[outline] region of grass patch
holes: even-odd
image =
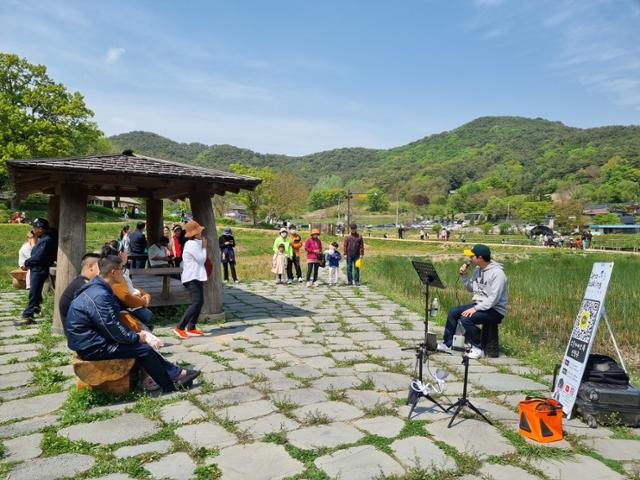
[[[395,416],[398,412],[396,408],[392,406],[387,405],[380,403],[376,403],[374,407],[362,409],[367,417],[386,416]]]
[[[338,401],[347,402],[349,399],[347,395],[345,390],[339,390],[335,389],[331,386],[326,392],[328,399],[332,401]]]
[[[222,473],[216,464],[205,466],[198,466],[194,471],[193,476],[194,480],[212,480],[217,479],[221,477]]]
[[[291,416],[293,410],[298,408],[301,406],[294,402],[287,397],[273,402],[275,407],[283,414],[287,416]]]
[[[460,452],[455,448],[441,441],[434,440],[434,443],[448,455],[455,459],[458,469],[458,474],[462,475],[469,474],[473,475],[476,474],[482,465],[482,461],[475,456]]]
[[[392,439],[372,434],[368,434],[357,442],[357,445],[371,445],[380,450],[390,455],[393,455],[393,452],[389,445],[395,441]]]
[[[316,410],[306,414],[302,421],[302,423],[309,426],[314,425],[325,425],[331,423],[331,420],[329,416]]]
[[[501,424],[494,425],[500,430],[501,434],[511,442],[517,450],[517,454],[528,459],[561,459],[573,457],[572,451],[564,449],[534,444],[527,442],[523,436]]]
[[[405,424],[398,436],[399,439],[411,437],[416,436],[428,436],[428,434],[424,427],[429,422],[425,420],[411,420],[405,419]]]

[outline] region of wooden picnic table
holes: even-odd
[[[162,292],[161,294],[162,298],[166,300],[170,297],[171,289],[171,275],[182,274],[182,267],[159,267],[155,268],[131,269],[129,271],[132,278],[136,276],[162,276],[163,278]]]

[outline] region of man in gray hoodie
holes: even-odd
[[[476,244],[469,250],[465,250],[464,254],[470,257],[470,263],[476,267],[470,278],[468,274],[469,263],[465,263],[459,271],[466,289],[473,292],[472,303],[451,308],[449,311],[443,341],[438,346],[439,351],[450,351],[454,335],[459,321],[464,326],[466,339],[472,347],[468,357],[473,358],[481,358],[484,354],[481,345],[481,333],[477,325],[482,324],[500,323],[506,314],[508,298],[507,278],[500,263],[491,261],[491,253],[488,246],[481,244]]]

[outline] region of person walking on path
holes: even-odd
[[[146,222],[139,222],[136,227],[136,230],[129,234],[130,250],[130,255],[135,256],[132,260],[132,268],[145,268],[146,263],[146,259],[139,257],[146,253],[147,246],[147,240],[144,231],[146,227]]]
[[[278,251],[273,255],[272,262],[272,271],[275,275],[275,283],[279,284],[283,283],[283,276],[285,275],[287,266],[288,258],[285,253],[285,246],[282,242],[278,246]]]
[[[224,281],[229,282],[229,269],[230,267],[233,282],[238,283],[238,280],[236,272],[236,258],[234,249],[236,245],[234,237],[233,237],[231,228],[227,227],[223,229],[223,234],[219,238],[219,246],[221,254],[221,261],[224,271]]]
[[[302,239],[298,233],[295,225],[289,225],[289,238],[293,254],[291,258],[287,263],[287,276],[289,280],[288,283],[292,283],[293,277],[293,268],[295,268],[298,283],[303,282],[300,264],[300,251],[303,246]]]
[[[355,280],[355,285],[358,286],[360,282],[360,270],[356,265],[357,260],[364,257],[364,241],[361,235],[358,235],[356,223],[350,225],[351,234],[344,238],[343,253],[346,259],[347,285],[352,285]]]
[[[339,264],[342,258],[342,256],[338,250],[339,246],[337,242],[333,241],[330,245],[330,247],[325,253],[329,266],[329,284],[332,286],[337,286],[339,277]]]
[[[285,248],[285,255],[287,259],[291,259],[293,256],[293,249],[290,242],[290,238],[287,232],[286,226],[279,229],[279,235],[274,239],[273,248],[274,254],[278,253],[278,248],[280,244],[284,244]],[[292,283],[293,276],[291,275],[288,279],[288,284]]]
[[[36,218],[32,223],[32,230],[37,239],[37,243],[32,248],[30,257],[25,260],[24,264],[21,268],[29,271],[29,282],[30,286],[29,291],[28,304],[21,316],[13,323],[17,326],[30,324],[35,322],[33,317],[40,312],[40,306],[43,300],[42,295],[43,288],[46,281],[49,277],[49,270],[56,260],[57,256],[58,244],[56,232],[49,228],[49,223],[46,219],[40,218]]]
[[[196,328],[198,318],[204,303],[204,292],[203,287],[208,278],[205,266],[207,259],[207,238],[203,236],[204,227],[194,220],[187,222],[185,236],[187,239],[183,252],[183,270],[181,276],[181,282],[189,291],[191,298],[191,302],[174,331],[177,336],[183,339],[193,336],[201,336],[205,333]]]
[[[317,281],[319,268],[320,258],[319,258],[322,253],[322,243],[319,237],[320,231],[316,228],[312,228],[311,235],[304,243],[304,249],[307,255],[307,263],[306,284],[308,288],[310,285],[317,286]]]
[[[122,281],[122,269],[120,257],[110,256],[99,259],[99,275],[80,288],[70,306],[64,325],[64,329],[69,349],[76,352],[80,359],[87,361],[134,358],[138,360],[144,369],[164,392],[170,392],[187,386],[201,373],[196,370],[186,370],[165,360],[156,350],[159,346],[158,339],[145,331],[135,332],[123,325],[119,319],[120,307],[110,285]]]

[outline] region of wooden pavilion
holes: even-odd
[[[212,275],[205,286],[205,303],[202,313],[210,318],[223,318],[222,285],[215,219],[210,198],[215,194],[223,195],[227,192],[237,193],[242,189],[253,190],[261,183],[261,179],[242,175],[138,155],[126,150],[121,154],[114,154],[64,158],[13,160],[7,161],[7,167],[17,195],[22,196],[35,193],[49,194],[48,219],[51,225],[59,231],[53,330],[60,332],[62,328],[58,311],[58,301],[65,288],[80,271],[81,258],[85,252],[86,238],[86,216],[88,196],[114,196],[116,200],[122,196],[146,198],[147,237],[150,245],[163,235],[163,199],[189,199],[194,217],[205,229],[205,235],[209,238],[208,255],[215,267]]]

